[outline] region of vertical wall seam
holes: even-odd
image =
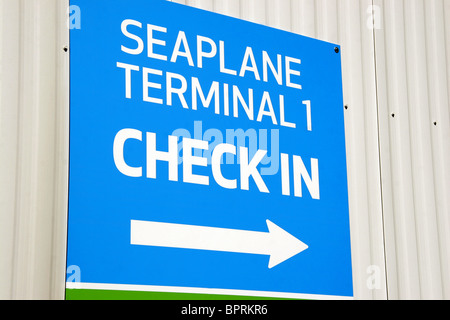
[[[53,25],[55,26],[54,31],[54,48],[57,67],[55,69],[53,77],[54,77],[55,89],[53,93],[55,106],[54,107],[53,121],[54,123],[55,133],[53,139],[53,150],[54,148],[53,161],[56,173],[53,176],[53,184],[52,188],[53,194],[60,194],[56,191],[56,187],[61,179],[59,172],[59,169],[62,164],[58,162],[60,153],[63,150],[59,150],[58,145],[59,137],[61,136],[58,132],[58,121],[59,109],[60,107],[58,97],[59,94],[58,89],[60,88],[58,76],[58,63],[59,49],[63,49],[58,47],[61,41],[59,35],[61,25],[58,16],[61,12],[59,6],[61,1],[55,2],[55,12]],[[60,273],[56,269],[55,261],[57,257],[56,252],[57,234],[57,223],[59,214],[56,199],[55,197],[51,203],[51,210],[52,214],[51,219],[51,228],[52,232],[51,237],[51,245],[50,252],[51,260],[49,273],[49,281],[48,285],[50,289],[50,298],[51,298],[53,289],[55,288],[54,283],[56,276]]]
[[[412,91],[410,82],[411,74],[408,61],[409,61],[407,49],[409,39],[407,35],[407,31],[406,28],[403,28],[404,34],[405,46],[405,50],[404,54],[406,63],[405,77],[406,79],[406,94],[408,117],[408,133],[409,151],[410,153],[408,159],[410,159],[411,165],[411,171],[413,166],[413,160],[412,150],[413,150],[411,130],[411,118],[410,101],[414,99],[411,98],[411,91]],[[417,213],[416,206],[413,199],[416,199],[416,191],[414,187],[414,182],[415,178],[412,171],[408,174],[411,176],[411,180],[412,184],[411,187],[413,203],[412,206],[413,210],[412,215],[414,218],[414,225],[415,245],[416,249],[415,256],[415,262],[417,266],[418,274],[417,280],[419,288],[418,294],[421,299],[422,297],[421,289],[422,287],[420,275],[420,271],[421,267],[418,258],[418,246],[419,248],[417,233]],[[402,0],[403,8],[403,14],[406,20],[407,15],[406,8],[406,2],[411,0]],[[404,22],[406,26],[406,21],[404,21]]]
[[[314,1],[314,33],[313,37],[316,38],[318,37],[318,16],[317,1],[315,0]]]
[[[444,17],[444,40],[446,41],[448,36],[450,36],[447,33],[447,23],[449,23],[445,18],[445,17],[449,17],[450,19],[449,5],[446,6],[444,2],[443,4],[444,10],[443,9]],[[445,45],[446,55],[445,53],[446,67],[446,73],[447,79],[450,79],[450,65],[449,56],[448,47],[449,46]],[[448,98],[450,102],[450,88],[448,91]],[[450,118],[450,114],[449,112],[449,116]]]
[[[56,210],[55,200],[54,198],[51,204],[52,208],[51,231],[52,229],[51,240],[51,256],[52,260],[50,264],[50,268],[49,287],[53,289],[53,281],[54,275],[58,273],[55,269],[54,257],[56,238],[55,236],[56,222],[55,220],[58,213]],[[55,151],[53,155],[53,161],[55,165],[55,169],[57,169],[59,165],[58,162],[58,134],[55,134],[53,138],[53,143]],[[56,87],[53,93],[55,104],[55,113],[53,114],[55,126],[55,130],[57,127],[58,101],[58,93]],[[59,25],[56,23],[53,24],[55,25],[54,32],[54,37],[56,44],[59,44],[59,39],[58,35],[59,31]],[[59,175],[56,173],[53,177],[53,194],[56,194],[55,189]],[[58,75],[58,70],[56,67],[54,76],[56,85],[57,87],[58,82],[57,73]],[[56,14],[60,12],[57,4],[55,2],[56,10]],[[57,46],[55,45],[55,51]],[[56,59],[58,59],[57,56],[56,54]],[[54,131],[57,132],[57,130]]]
[[[341,45],[342,40],[341,37],[340,19],[341,11],[340,13],[340,8],[341,8],[337,2],[336,4],[336,20],[337,24],[336,37],[337,44]]]
[[[38,207],[39,201],[38,196],[39,170],[38,166],[40,155],[40,141],[39,136],[41,135],[40,124],[40,93],[38,89],[41,84],[40,72],[41,68],[41,43],[39,37],[41,33],[41,4],[37,2],[33,2],[32,22],[32,43],[34,50],[33,62],[31,70],[32,74],[31,76],[34,80],[31,90],[33,99],[32,106],[32,112],[33,116],[31,126],[31,135],[30,139],[34,142],[30,146],[33,151],[31,157],[36,158],[31,163],[30,177],[29,181],[31,186],[30,193],[31,205],[28,212],[29,218],[31,222],[29,229],[31,235],[28,239],[28,245],[30,248],[30,257],[28,267],[29,271],[26,282],[29,283],[29,292],[31,299],[35,293],[35,281],[28,281],[29,278],[33,279],[36,277],[35,273],[37,264],[36,255],[36,244],[37,232],[36,228],[38,216]]]
[[[264,2],[265,11],[264,14],[264,22],[262,22],[266,25],[269,25],[269,3],[268,1],[270,0],[263,0]]]
[[[396,219],[394,212],[395,212],[394,191],[393,192],[394,179],[392,173],[392,156],[390,156],[387,162],[387,168],[389,176],[385,179],[390,186],[392,193],[389,205],[391,207],[392,211],[392,236],[394,255],[394,263],[393,270],[390,269],[388,261],[388,250],[386,214],[385,206],[389,206],[386,203],[386,198],[383,198],[383,211],[385,220],[383,225],[385,244],[385,248],[386,282],[387,298],[392,297],[390,294],[391,290],[396,290],[398,298],[399,278],[396,276],[399,264],[398,249],[398,244],[396,240],[396,232],[395,232],[398,219]],[[391,126],[389,123],[390,105],[390,90],[389,86],[385,85],[386,105],[386,113],[384,116],[386,122],[386,129],[388,130],[387,139],[388,148],[389,156],[394,154],[392,149],[393,145],[391,142],[392,133]],[[389,42],[384,31],[383,32],[383,37],[381,42],[383,43],[383,53],[377,52],[377,58],[382,54],[385,58],[385,65],[383,66],[386,72],[389,64],[388,59],[389,59],[387,50]],[[386,0],[380,0],[382,7],[380,10],[380,15],[382,12],[382,25],[385,30],[387,26],[386,7]],[[389,282],[389,274],[394,274],[395,278],[395,284]],[[378,64],[376,69],[378,81],[380,81],[378,75],[380,67]],[[381,125],[380,105],[378,105],[379,119]],[[385,72],[385,81],[387,82],[389,76]],[[380,138],[380,149],[381,147],[381,131],[379,132]],[[378,90],[377,98],[379,99],[380,92]],[[396,289],[391,289],[394,285]],[[379,174],[383,175],[384,171]],[[381,169],[383,165],[381,161]],[[381,152],[379,157],[382,157]],[[375,35],[375,41],[377,37]],[[378,44],[379,42],[374,42]]]
[[[445,275],[447,254],[445,254],[446,244],[443,240],[445,237],[446,229],[442,235],[440,226],[445,224],[440,213],[439,200],[440,197],[439,192],[440,187],[439,183],[441,179],[437,171],[441,163],[441,156],[444,152],[442,147],[441,140],[432,138],[435,134],[436,128],[432,126],[433,119],[438,122],[439,110],[445,100],[448,104],[447,96],[449,91],[447,77],[448,64],[447,57],[447,49],[445,43],[446,38],[445,21],[445,9],[442,0],[436,2],[432,2],[431,7],[431,16],[440,16],[439,21],[442,21],[442,33],[438,35],[432,32],[434,30],[438,30],[438,19],[431,20],[432,28],[430,34],[433,44],[432,48],[435,55],[432,60],[434,62],[434,66],[431,71],[427,69],[429,79],[433,78],[438,84],[439,80],[439,76],[443,71],[446,87],[446,91],[440,86],[436,85],[434,89],[436,95],[439,99],[435,107],[432,107],[432,102],[430,96],[430,123],[431,153],[433,168],[433,179],[435,211],[436,227],[437,241],[439,248],[439,257],[438,255],[440,269],[441,291],[442,297],[446,296],[446,283],[447,276]],[[437,64],[440,61],[438,52],[440,40],[445,44],[442,47],[443,51],[442,55],[444,64],[443,67],[444,71],[440,70]],[[432,88],[431,79],[428,86]],[[427,15],[428,19],[429,20],[430,15]],[[434,109],[434,118],[432,113]],[[440,98],[444,96],[446,98]]]
[[[444,49],[445,71],[445,80],[447,84],[447,91],[446,95],[447,103],[450,101],[449,74],[448,46],[446,44],[446,40],[448,35],[446,25],[446,20],[445,18],[449,16],[450,12],[447,12],[447,7],[443,1],[441,1],[443,28],[443,32],[444,44],[443,49]],[[444,299],[450,299],[450,277],[447,275],[442,281],[448,280],[443,286]],[[450,264],[450,242],[445,242],[447,246],[445,252],[446,254],[445,259],[442,260],[442,270],[446,270],[445,266]],[[443,218],[444,224],[448,229],[445,230],[445,235],[443,235],[443,239],[448,238],[450,231],[450,223],[446,224],[444,223],[450,221]],[[448,205],[444,202],[444,210],[446,206],[448,209]],[[442,163],[445,163],[445,159],[443,159]],[[445,151],[443,151],[444,155],[445,157]],[[447,186],[445,183],[443,187]],[[448,109],[450,107],[447,105]],[[450,112],[448,114],[450,117]]]
[[[289,19],[290,17],[289,26],[289,31],[293,32],[294,28],[294,19],[295,19],[293,10],[292,10],[293,8],[292,1],[289,1]]]
[[[439,222],[436,205],[437,203],[436,182],[436,178],[435,155],[435,149],[433,137],[433,129],[430,123],[428,123],[428,130],[430,135],[431,163],[431,170],[433,173],[433,200],[435,205],[434,216],[436,222]],[[428,50],[424,50],[426,59],[427,66],[426,70],[427,82],[427,94],[429,121],[432,121],[433,117],[432,110],[432,103],[431,92],[432,84],[431,82],[433,77],[431,68],[429,64],[429,54]],[[426,48],[429,48],[429,37],[427,30],[427,6],[425,2],[423,2],[423,6],[424,10],[422,10],[424,17],[424,33],[425,41]],[[439,275],[440,283],[442,283],[443,275],[442,277],[441,262],[441,258],[438,254]],[[436,237],[438,248],[438,252],[441,252],[441,246],[439,236]],[[439,235],[439,229],[436,223],[434,230],[435,234]],[[441,297],[443,296],[443,287],[440,285]],[[430,5],[435,6],[435,1],[432,1]],[[432,34],[430,38],[433,38]],[[432,40],[434,44],[434,40]]]
[[[360,41],[359,46],[359,52],[360,58],[359,65],[361,72],[361,77],[362,103],[361,107],[362,119],[365,128],[367,116],[366,108],[368,104],[367,96],[366,81],[364,74],[364,40],[364,34],[361,26],[358,33]],[[370,182],[370,177],[369,173],[367,169],[368,157],[367,158],[369,145],[367,143],[368,138],[366,132],[364,132],[363,137],[364,144],[363,148],[364,152],[364,160],[366,169],[364,170],[365,180]],[[357,1],[357,10],[359,21],[359,25],[361,25],[364,18],[361,14],[361,1]],[[368,237],[371,249],[372,247],[372,231],[370,227],[368,227]],[[370,225],[370,213],[371,209],[369,205],[369,201],[367,201],[368,225]],[[369,191],[366,187],[365,194],[365,198],[368,199],[370,198]],[[373,250],[371,250],[370,255],[371,264],[373,260]]]
[[[369,78],[363,77],[362,95],[364,108],[363,109],[363,117],[365,122],[371,114],[367,108],[374,106],[376,115],[375,114],[376,135],[375,133],[376,145],[378,174],[379,192],[373,202],[378,204],[380,212],[376,211],[376,216],[374,216],[374,206],[368,206],[369,214],[369,224],[368,229],[371,249],[370,256],[371,264],[379,260],[375,257],[380,253],[375,249],[379,245],[378,240],[381,240],[382,263],[384,263],[383,270],[382,268],[384,278],[386,279],[385,269],[385,257],[384,228],[383,205],[381,175],[379,127],[378,106],[377,77],[376,72],[376,53],[374,35],[373,14],[370,15],[372,26],[372,32],[370,32],[370,40],[373,51],[364,50],[365,31],[363,26],[370,28],[367,24],[367,18],[363,13],[362,1],[359,1],[359,8],[360,21],[361,53],[362,57],[361,61],[363,73],[367,73],[365,67],[369,64],[369,60],[372,64],[370,70],[373,66],[373,74]],[[371,145],[370,141],[371,137],[366,132],[365,136],[366,172],[366,181],[371,181],[371,175],[368,169],[370,165],[371,160],[366,156],[370,154],[369,146]],[[381,234],[375,233],[372,223],[376,217],[377,225],[381,227]],[[374,86],[374,97],[369,99],[370,93],[368,86]],[[372,7],[365,10],[366,14],[368,9],[373,9],[373,0],[368,2]],[[372,196],[367,192],[367,200]],[[366,51],[370,52],[370,55],[366,55]],[[374,291],[371,296],[374,298]]]
[[[19,195],[20,185],[20,180],[22,168],[21,168],[19,159],[21,154],[20,143],[22,141],[20,121],[22,112],[23,99],[21,93],[23,90],[23,63],[24,59],[23,59],[24,17],[23,9],[24,7],[22,0],[18,0],[18,13],[19,19],[18,26],[19,30],[18,31],[19,39],[17,39],[18,43],[18,80],[17,103],[17,128],[16,167],[16,182],[14,196],[15,194],[14,207],[14,218],[13,249],[12,272],[11,277],[12,281],[11,290],[11,299],[18,299],[18,282],[16,269],[18,269],[19,261],[19,252],[21,248],[19,241],[20,207]]]
[[[369,99],[368,85],[372,84],[376,87],[376,79],[371,77],[368,79],[364,75],[367,69],[365,67],[369,61],[374,59],[373,52],[371,57],[366,57],[365,52],[370,50],[365,50],[365,32],[364,27],[366,22],[366,18],[363,13],[363,1],[358,1],[358,12],[360,28],[359,27],[360,46],[359,50],[361,55],[360,66],[362,73],[362,83],[361,87],[362,91],[362,119],[366,125],[370,113],[368,109],[372,107],[372,103],[375,102],[375,108],[376,106],[376,100]],[[369,241],[371,250],[370,251],[370,264],[374,264],[376,251],[374,250],[375,242],[375,236],[373,228],[371,226],[371,217],[373,217],[373,206],[370,205],[370,200],[371,196],[368,189],[366,189],[366,198],[368,201],[367,211],[368,215],[367,228]],[[370,154],[370,136],[365,130],[364,135],[364,149],[365,171],[365,179],[367,182],[371,181],[371,173],[368,169],[370,166],[371,159],[367,156]],[[374,293],[373,291],[369,292],[374,300]],[[378,202],[381,200],[377,197],[376,201]],[[372,43],[373,45],[373,38]]]
[[[371,0],[372,10],[372,37],[374,52],[373,56],[374,62],[375,91],[375,96],[377,113],[377,132],[378,154],[379,176],[380,193],[381,207],[382,231],[383,247],[385,282],[385,289],[386,299],[389,300],[389,294],[388,271],[387,264],[386,241],[385,221],[384,210],[383,185],[382,180],[382,175],[383,171],[382,168],[381,149],[380,110],[380,106],[378,85],[379,81],[378,76],[377,53],[376,30],[373,19],[374,19],[373,12],[375,4],[373,0]]]

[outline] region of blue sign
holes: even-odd
[[[67,265],[78,267],[81,273],[79,287],[138,288],[181,292],[181,288],[190,288],[188,292],[215,292],[294,297],[305,295],[353,297],[341,68],[340,46],[299,35],[165,1],[73,0],[70,4],[79,8],[81,23],[70,32],[70,161]]]

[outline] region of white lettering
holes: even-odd
[[[301,76],[300,75],[300,71],[291,69],[291,63],[301,64],[301,60],[299,59],[288,57],[286,55],[285,60],[286,67],[285,65],[286,71],[286,86],[298,89],[302,89],[302,86],[298,84],[291,82],[291,75]]]
[[[302,197],[302,177],[313,199],[320,199],[319,178],[318,159],[311,158],[311,177],[307,170],[301,157],[299,156],[293,156],[293,163],[294,185],[294,195],[297,197]]]
[[[117,133],[114,140],[113,147],[113,156],[114,162],[118,170],[123,174],[130,177],[142,177],[142,167],[132,167],[126,164],[124,157],[124,145],[126,141],[130,139],[134,139],[142,142],[142,132],[134,129],[123,129]]]
[[[165,46],[166,44],[165,40],[155,39],[153,36],[153,31],[159,31],[157,32],[167,33],[167,28],[163,27],[147,24],[147,30],[148,52],[148,57],[165,61],[167,60],[167,56],[159,54],[154,53],[153,46],[156,45]]]
[[[258,150],[252,160],[249,163],[248,156],[248,149],[244,147],[240,147],[240,166],[241,188],[243,190],[249,190],[249,177],[252,176],[260,192],[269,193],[269,191],[256,167],[261,161],[264,157],[268,151],[262,150]]]
[[[159,104],[163,104],[163,100],[159,98],[150,97],[148,94],[148,88],[161,89],[161,86],[162,87],[160,83],[155,83],[148,81],[148,75],[151,74],[161,76],[163,75],[162,71],[148,68],[143,67],[143,100],[147,102],[155,103]]]
[[[221,170],[221,166],[222,156],[226,153],[236,155],[236,146],[229,144],[219,144],[215,148],[211,158],[212,171],[215,181],[221,186],[228,189],[237,189],[237,179],[229,180],[225,178],[222,174]]]
[[[194,156],[192,151],[195,147],[195,149],[208,150],[208,142],[206,141],[187,138],[183,138],[183,182],[205,185],[209,185],[209,177],[200,175],[193,174],[192,169],[193,165],[207,167],[207,158],[200,156]]]
[[[177,38],[173,52],[172,56],[170,61],[176,63],[177,61],[177,57],[180,56],[187,58],[189,66],[194,66],[194,63],[186,37],[185,32],[181,31],[180,31]],[[182,43],[183,44],[185,51],[180,51],[180,47]]]
[[[167,72],[166,83],[166,88],[167,104],[168,106],[172,106],[172,96],[174,93],[177,94],[183,107],[183,108],[187,109],[189,108],[186,101],[184,97],[184,93],[186,92],[187,88],[187,84],[186,79],[182,76],[178,74]],[[181,83],[181,87],[179,88],[174,88],[172,85],[172,79],[178,79]]]
[[[282,77],[282,57],[279,53],[277,56],[277,68],[276,70],[266,51],[263,51],[263,80],[268,83],[268,67],[267,69],[268,65],[270,69],[276,80],[279,85],[282,85],[283,82]]]
[[[266,90],[263,95],[258,115],[257,120],[259,122],[261,122],[264,115],[266,116],[270,116],[272,120],[272,123],[276,125],[277,123],[276,117],[274,111],[270,97],[269,93]],[[269,108],[269,111],[265,111],[265,109],[266,103]]]
[[[126,98],[131,99],[131,71],[139,71],[139,67],[137,66],[127,64],[123,63],[117,62],[117,67],[125,69],[125,81],[126,95],[125,93]]]
[[[201,36],[197,36],[197,67],[202,69],[203,65],[203,58],[212,58],[216,55],[217,51],[217,47],[215,43],[212,39],[205,37]],[[211,49],[209,52],[203,51],[203,43],[207,42],[211,47]]]
[[[211,103],[213,96],[215,97],[215,113],[218,114],[220,113],[219,94],[219,83],[215,81],[212,84],[209,91],[207,98],[205,98],[204,94],[199,82],[198,78],[194,77],[192,79],[192,108],[193,110],[197,110],[197,95],[199,95],[201,100],[204,107],[208,108]]]
[[[142,24],[140,22],[133,20],[127,19],[122,22],[121,26],[121,30],[123,34],[127,37],[136,41],[138,45],[136,49],[131,49],[126,47],[122,45],[121,50],[126,53],[134,55],[137,55],[143,52],[144,48],[144,44],[142,39],[140,37],[130,33],[127,29],[128,26],[131,25],[135,26],[139,28],[142,28]]]
[[[168,136],[168,142],[169,146],[167,152],[161,151],[156,151],[156,134],[151,132],[147,132],[146,136],[147,140],[147,178],[156,179],[156,160],[168,162],[169,168],[169,181],[178,181],[178,138],[175,136]]]
[[[244,77],[246,71],[250,71],[254,73],[256,80],[260,80],[259,72],[258,71],[255,60],[253,52],[251,47],[247,47],[245,53],[240,71],[239,76]],[[248,62],[250,58],[251,66],[248,66]]]

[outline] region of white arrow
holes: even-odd
[[[308,246],[293,236],[270,221],[266,220],[269,232],[261,232],[188,225],[145,221],[131,220],[131,236],[130,243],[134,245],[140,245],[203,250],[219,251],[239,253],[258,254],[270,256],[268,268],[271,268],[277,265],[308,248]]]

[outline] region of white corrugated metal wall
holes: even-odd
[[[379,7],[381,15],[380,26],[375,31],[379,116],[382,183],[386,241],[387,273],[389,288],[389,297],[405,299],[450,299],[450,109],[449,105],[450,83],[450,0],[408,0],[400,1],[378,0],[374,3]]]
[[[68,30],[65,26],[67,6],[67,1],[47,0],[0,0],[0,7],[0,276],[0,299],[39,299],[62,298],[64,287],[67,192],[68,135],[68,55],[63,49],[68,43]]]
[[[450,162],[449,64],[450,58],[450,0],[187,0],[177,2],[225,14],[336,43],[342,45],[344,94],[349,184],[349,198],[355,297],[362,299],[371,299],[450,298],[450,212],[449,208],[450,174],[446,164]],[[0,0],[0,286],[0,299],[63,298],[65,263],[68,139],[68,54],[63,50],[68,44],[68,31],[66,26],[67,0]]]

